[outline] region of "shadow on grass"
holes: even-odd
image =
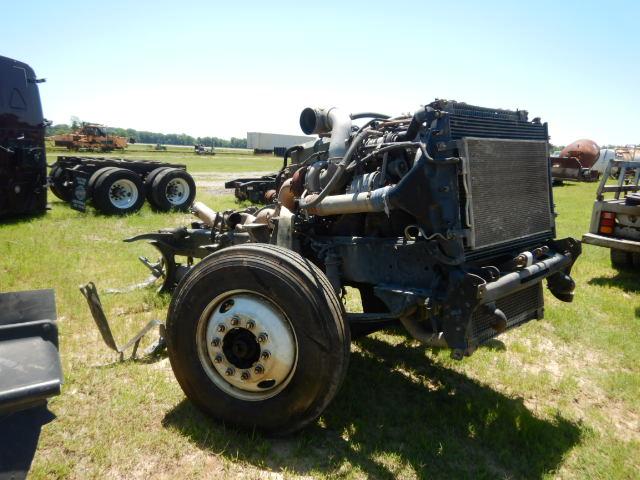
[[[44,212],[35,213],[35,214],[30,213],[14,215],[8,216],[1,219],[0,223],[3,225],[16,225],[33,222],[39,220],[46,218],[46,214],[50,209],[48,205],[47,208]]]
[[[240,432],[210,421],[186,400],[167,413],[163,421],[165,427],[178,430],[201,448],[235,461],[247,462],[262,468],[299,474],[346,474],[352,468],[372,478],[391,478],[413,471],[420,477],[469,477],[538,478],[557,468],[568,451],[581,440],[580,426],[558,415],[549,421],[537,418],[525,407],[521,399],[510,398],[455,371],[432,363],[421,348],[396,347],[374,338],[366,338],[358,342],[359,351],[352,353],[349,371],[342,389],[318,422],[294,436],[283,439],[270,439],[253,432]]]
[[[564,180],[560,181],[554,181],[552,187],[554,188],[558,188],[575,187],[577,183],[567,180]]]
[[[118,353],[112,353],[113,360],[103,364],[93,365],[92,368],[99,370],[108,370],[120,367],[130,366],[135,364],[148,365],[154,364],[168,357],[166,350],[166,348],[158,352],[149,353],[139,352],[137,356],[133,358],[130,351],[126,352],[122,360],[121,360]]]
[[[486,341],[482,344],[480,346],[481,349],[485,349],[493,351],[506,351],[506,347],[504,343],[500,340],[494,338]]]
[[[640,292],[640,277],[637,272],[627,271],[620,271],[613,277],[597,277],[593,278],[588,281],[589,285],[612,287],[615,287],[623,290],[629,293],[635,293]]]

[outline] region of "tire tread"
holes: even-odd
[[[318,417],[334,397],[343,381],[348,368],[350,352],[350,332],[344,321],[344,308],[325,275],[318,267],[291,250],[268,244],[247,244],[227,248],[212,254],[201,262],[188,274],[183,278],[177,288],[171,303],[167,320],[168,341],[171,361],[174,372],[187,396],[205,411],[208,406],[199,404],[198,387],[185,380],[180,363],[172,358],[172,343],[171,334],[177,327],[174,312],[185,300],[193,286],[209,273],[209,269],[222,269],[227,264],[239,262],[256,266],[261,264],[273,271],[277,271],[292,284],[298,285],[302,289],[301,293],[311,302],[317,318],[325,318],[324,322],[332,321],[326,318],[326,313],[330,314],[341,350],[340,355],[333,356],[335,364],[332,368],[339,371],[339,375],[330,375],[331,381],[325,385],[323,392],[311,402],[309,408],[297,422],[291,422],[276,429],[266,430],[273,435],[285,435],[300,429]],[[326,324],[323,328],[328,328],[330,324]]]

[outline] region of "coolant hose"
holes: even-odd
[[[390,118],[390,116],[389,115],[372,112],[360,112],[356,113],[352,113],[350,116],[351,119],[354,120],[365,118],[376,118],[386,120]]]
[[[434,110],[430,107],[423,107],[415,112],[407,130],[398,140],[413,141],[416,137],[422,125],[427,119],[427,115]]]
[[[301,151],[305,148],[300,145],[294,145],[296,146],[289,147],[285,152],[283,158],[283,166],[281,170],[284,170],[287,166],[287,161],[291,153],[295,151]]]
[[[335,186],[339,184],[347,168],[351,157],[364,138],[368,135],[368,130],[363,130],[355,137],[341,161],[337,165],[337,169],[322,191],[309,202],[304,198],[300,200],[300,207],[305,209],[310,208],[318,204],[328,195],[334,190]]]

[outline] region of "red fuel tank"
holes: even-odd
[[[587,139],[580,139],[566,146],[561,152],[559,157],[573,157],[579,160],[583,168],[589,168],[593,166],[599,158],[600,150],[599,146],[594,141]]]

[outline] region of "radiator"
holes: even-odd
[[[505,313],[507,320],[507,330],[516,327],[530,320],[543,318],[543,308],[544,304],[542,288],[542,281],[535,284],[496,301],[496,306]],[[482,306],[472,314],[471,336],[470,343],[478,345],[499,334],[492,326],[495,321],[495,317],[484,310]]]
[[[554,221],[550,200],[550,190],[547,142],[539,140],[516,140],[477,138],[468,137],[460,140],[459,148],[463,161],[465,217],[470,233],[467,246],[472,249],[478,249],[548,233],[553,235]]]

